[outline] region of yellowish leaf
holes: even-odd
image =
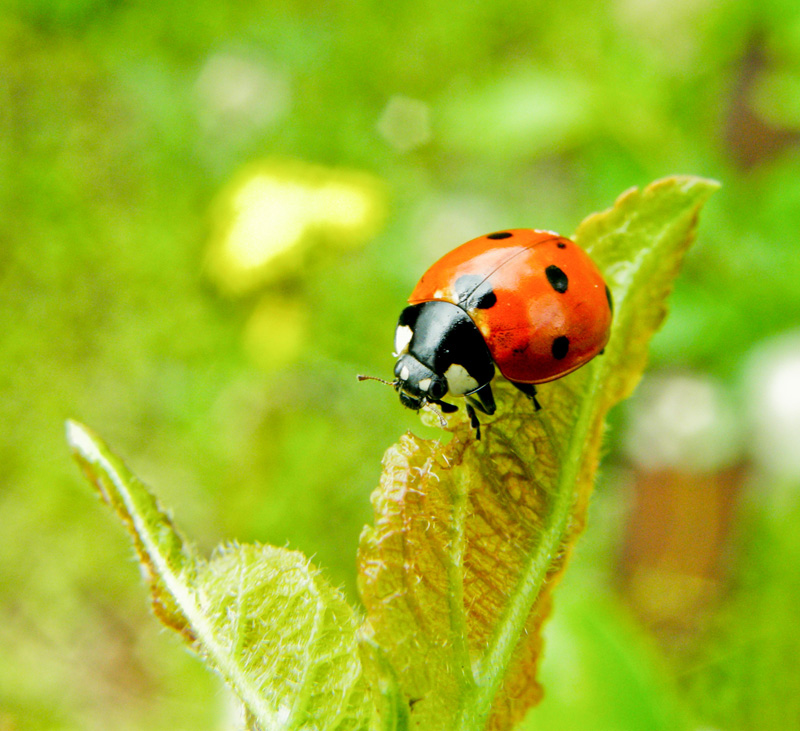
[[[497,384],[498,414],[485,425],[479,443],[463,416],[451,419],[453,439],[445,445],[408,434],[386,452],[381,483],[373,495],[375,525],[363,531],[359,553],[360,592],[368,614],[361,633],[372,649],[377,647],[386,662],[369,664],[374,687],[385,682],[388,671],[408,706],[409,726],[430,731],[509,729],[542,697],[536,677],[541,648],[541,626],[549,610],[551,595],[583,523],[601,447],[605,416],[609,408],[633,390],[645,365],[648,340],[666,315],[665,303],[682,258],[692,240],[700,208],[717,186],[711,181],[685,177],[660,180],[644,190],[625,193],[611,210],[590,217],[579,228],[575,237],[601,267],[614,296],[616,313],[607,352],[570,376],[539,388],[543,410],[534,414],[529,401],[506,383]]]

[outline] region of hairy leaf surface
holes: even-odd
[[[498,415],[483,427],[483,438],[478,443],[462,413],[449,419],[454,438],[446,445],[408,434],[386,452],[381,483],[372,497],[376,522],[363,532],[359,552],[359,586],[368,616],[361,633],[370,646],[379,648],[385,664],[369,664],[375,684],[386,683],[386,666],[408,707],[409,727],[427,729],[510,729],[542,695],[535,676],[541,651],[541,626],[549,610],[551,593],[584,522],[586,507],[600,453],[605,416],[609,408],[633,390],[645,365],[648,340],[664,319],[666,300],[684,253],[692,240],[699,210],[717,185],[697,178],[670,178],[622,195],[611,210],[589,217],[578,229],[575,240],[591,254],[604,273],[615,300],[615,315],[611,338],[604,354],[568,377],[539,387],[542,411],[534,413],[528,400],[507,384],[497,384]]]
[[[250,726],[263,731],[305,729],[355,731],[369,728],[374,711],[361,670],[354,613],[341,594],[329,584],[301,553],[269,546],[237,545],[220,548],[209,561],[202,560],[182,537],[150,492],[90,429],[69,421],[68,441],[83,471],[128,530],[147,579],[156,615],[174,630],[226,680],[245,705]]]

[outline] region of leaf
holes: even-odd
[[[67,422],[67,438],[80,467],[129,532],[147,579],[156,616],[180,635],[226,681],[243,702],[251,727],[265,731],[315,728],[348,731],[369,728],[374,711],[361,668],[354,613],[339,591],[330,586],[301,553],[269,546],[237,545],[220,548],[209,561],[202,560],[180,535],[155,498],[93,432],[78,423]]]
[[[461,413],[450,420],[454,437],[446,446],[408,434],[386,452],[381,483],[372,497],[376,523],[362,532],[359,554],[359,589],[368,614],[361,635],[381,649],[409,706],[410,726],[433,730],[510,729],[542,695],[536,677],[541,648],[541,626],[549,611],[550,597],[582,526],[599,456],[605,416],[609,408],[633,390],[645,365],[648,339],[665,317],[665,301],[684,254],[693,237],[699,209],[717,186],[713,182],[689,177],[661,180],[641,192],[633,189],[619,198],[613,209],[590,217],[579,227],[576,238],[604,271],[615,299],[616,315],[605,354],[569,376],[539,388],[543,410],[534,414],[527,399],[506,383],[497,384],[498,415],[485,426],[479,443]]]

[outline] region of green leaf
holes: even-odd
[[[220,548],[209,561],[202,560],[182,537],[155,498],[92,431],[74,422],[67,422],[67,437],[76,459],[105,502],[112,508],[129,532],[149,585],[156,615],[179,634],[226,681],[243,702],[251,727],[265,731],[315,728],[348,731],[369,728],[374,711],[361,668],[354,613],[339,591],[330,586],[301,553],[269,546],[237,545]]]
[[[541,412],[533,413],[527,399],[505,383],[497,384],[498,413],[483,429],[483,440],[477,443],[462,413],[449,419],[454,438],[445,445],[408,434],[386,452],[381,483],[372,497],[376,524],[363,532],[359,552],[359,586],[367,614],[362,635],[381,649],[407,702],[413,728],[460,730],[510,729],[542,695],[536,679],[541,646],[541,626],[549,611],[551,594],[582,526],[600,452],[605,416],[609,408],[633,390],[645,365],[648,340],[665,317],[665,301],[684,254],[694,235],[698,212],[717,184],[689,177],[661,180],[641,192],[633,190],[621,196],[611,210],[589,217],[577,230],[576,241],[587,249],[604,272],[615,299],[616,312],[610,340],[604,355],[567,377],[540,387]],[[380,676],[380,668],[371,664],[369,671]]]

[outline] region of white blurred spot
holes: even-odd
[[[795,479],[800,478],[800,334],[792,334],[772,341],[758,349],[751,359],[745,377],[748,405],[753,431],[751,447],[755,461],[766,471],[775,475]]]
[[[406,152],[414,149],[428,142],[431,138],[429,106],[424,102],[399,95],[391,97],[377,123],[377,130],[383,138],[399,151]]]
[[[209,57],[196,80],[196,90],[204,123],[210,128],[223,128],[229,125],[238,126],[257,127],[269,125],[286,115],[290,105],[290,86],[287,74],[254,59],[230,54],[218,53]]]
[[[624,439],[626,451],[634,463],[645,469],[654,470],[667,468],[688,470],[695,472],[716,470],[738,457],[740,441],[740,426],[733,409],[721,387],[709,377],[697,374],[683,375],[654,375],[646,379],[629,405],[629,418]]]
[[[765,384],[765,400],[764,404],[770,412],[770,418],[775,420],[783,426],[794,426],[800,419],[800,350],[772,363]]]

